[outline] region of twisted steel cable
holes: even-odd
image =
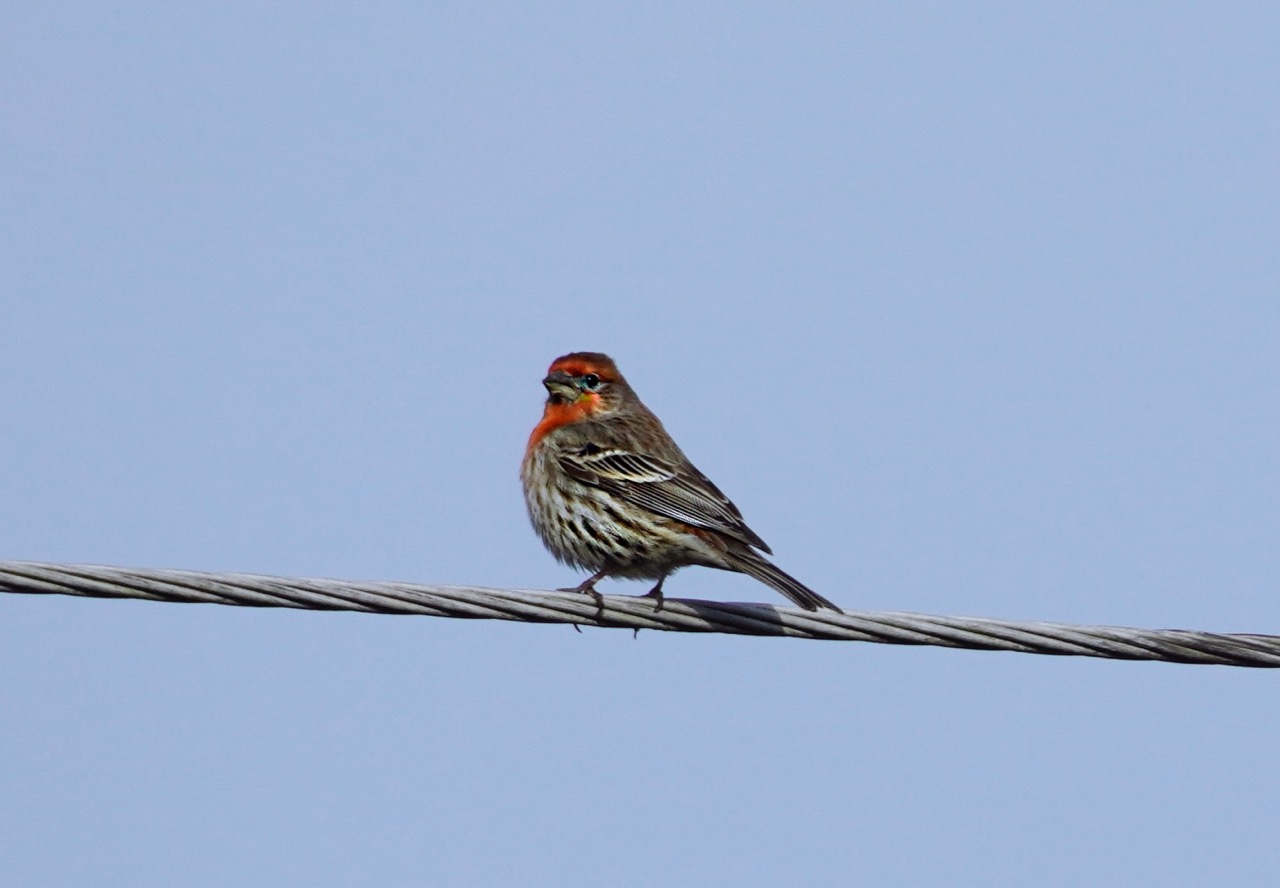
[[[887,612],[815,612],[757,604],[668,599],[659,611],[653,598],[605,595],[602,612],[590,596],[571,593],[400,583],[288,578],[258,575],[0,561],[0,591],[265,607],[280,607],[556,623],[604,627],[824,639],[1182,663],[1280,668],[1280,636],[1076,625]]]

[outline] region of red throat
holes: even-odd
[[[533,430],[528,441],[526,453],[532,451],[548,434],[560,427],[584,420],[593,413],[599,399],[598,395],[590,395],[577,401],[566,403],[548,402],[545,407],[543,417]]]

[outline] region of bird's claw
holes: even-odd
[[[597,608],[596,617],[598,620],[603,618],[604,610],[604,598],[602,594],[594,588],[594,581],[589,581],[574,587],[569,587],[559,588],[557,591],[568,593],[578,593],[590,595],[595,601]]]
[[[661,582],[643,596],[655,599],[655,612],[659,612],[663,609],[665,600],[661,587]]]

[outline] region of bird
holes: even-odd
[[[595,587],[604,578],[657,580],[647,596],[656,599],[655,610],[663,608],[663,585],[670,574],[681,567],[698,565],[746,574],[768,585],[804,610],[825,608],[841,614],[840,608],[764,558],[772,550],[744,521],[739,509],[688,459],[653,412],[646,407],[607,354],[582,351],[564,355],[553,361],[542,383],[548,393],[542,417],[530,435],[521,466],[522,484],[530,522],[545,546],[558,561],[592,573],[580,585],[560,591],[590,594],[603,614],[603,598]]]

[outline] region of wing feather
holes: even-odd
[[[686,461],[681,465],[649,455],[618,449],[606,449],[589,443],[578,450],[562,453],[559,459],[564,470],[579,481],[610,491],[626,501],[660,515],[698,527],[720,533],[767,552],[771,551],[761,538],[745,524],[737,507],[703,474]]]

